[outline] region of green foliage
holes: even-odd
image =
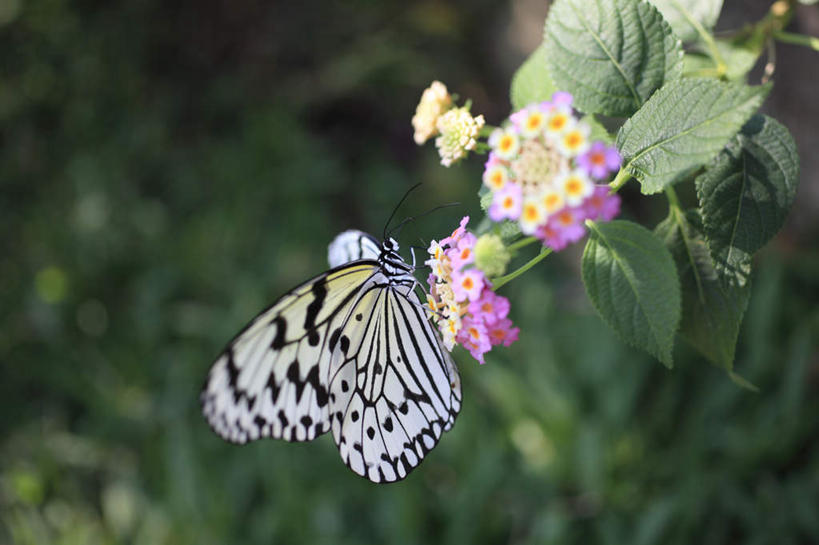
[[[700,38],[698,27],[710,32],[716,22],[722,8],[723,0],[649,0],[662,14],[675,34],[684,42],[694,41]]]
[[[585,113],[598,113],[613,116],[629,116],[639,109],[652,94],[665,83],[679,78],[682,70],[682,52],[680,44],[658,11],[648,3],[637,0],[615,0],[611,2],[587,2],[580,0],[556,0],[552,6],[546,23],[545,40],[549,72],[558,88],[574,94],[576,107]]]
[[[222,442],[206,426],[196,396],[215,353],[257,310],[325,266],[326,242],[348,227],[380,231],[388,211],[415,181],[427,182],[399,212],[411,215],[475,192],[481,165],[440,170],[434,151],[415,148],[409,121],[417,92],[436,77],[458,89],[479,89],[486,95],[474,104],[507,104],[496,78],[487,76],[487,53],[498,45],[486,24],[508,16],[508,5],[483,1],[332,3],[284,8],[263,2],[173,5],[155,0],[128,3],[70,3],[65,0],[0,1],[0,542],[20,545],[412,544],[510,543],[819,543],[819,392],[816,379],[816,339],[819,338],[819,252],[809,219],[791,227],[788,248],[771,243],[749,284],[729,285],[702,246],[721,238],[706,196],[712,234],[694,212],[670,216],[659,228],[679,268],[682,313],[673,374],[652,363],[647,354],[624,343],[591,310],[570,248],[502,288],[511,301],[521,341],[493,353],[483,367],[456,350],[466,401],[454,429],[405,482],[375,487],[344,468],[330,437],[306,445],[269,441],[239,447]],[[797,178],[793,142],[769,119],[730,138],[761,100],[743,86],[701,84],[747,97],[707,123],[731,126],[699,182],[742,211],[736,228],[756,229],[745,209],[764,210],[759,233],[748,231],[743,251],[762,245],[780,226]],[[657,247],[659,238],[623,221],[597,226],[588,245],[616,267],[607,278],[655,281],[670,274],[668,252]],[[685,117],[640,112],[643,136],[669,131],[668,153],[642,155],[679,173],[707,164],[705,153],[681,166],[673,154],[700,149],[714,127],[691,128],[696,138],[674,133],[715,104],[685,100]],[[432,214],[408,225],[401,234],[402,245],[452,232],[453,214]],[[514,82],[520,104],[549,97],[546,71],[524,71]],[[665,213],[665,202],[623,189],[624,213],[649,219]],[[701,354],[723,368],[735,369],[761,390],[752,396],[703,363]],[[744,79],[743,65],[720,48],[730,65],[725,76]],[[516,222],[495,227],[505,241],[520,236]],[[575,2],[587,14],[601,13],[609,2]],[[654,12],[619,1],[627,17]],[[754,166],[747,178],[736,176],[738,160]],[[805,105],[790,106],[812,127]],[[639,309],[627,288],[623,308]],[[468,202],[462,211],[475,217],[477,202]]]
[[[531,54],[516,72],[512,80],[510,88],[510,100],[514,110],[520,109],[532,103],[548,100],[557,89],[552,82],[548,72],[547,63],[547,55],[545,46],[541,45]]]
[[[759,58],[764,48],[765,44],[764,40],[742,40],[738,41],[726,40],[715,40],[716,47],[726,67],[725,77],[731,80],[744,80],[748,73],[754,66]]]
[[[750,272],[750,260],[754,253],[761,248],[779,231],[793,203],[799,176],[799,161],[795,143],[785,127],[770,117],[759,115],[749,121],[719,156],[695,182],[702,212],[705,233],[716,267],[733,282],[744,284]]]
[[[631,118],[623,125],[617,136],[617,146],[624,159],[624,170],[641,182],[643,194],[656,193],[710,161],[721,150],[758,108],[770,90],[770,85],[752,87],[739,84],[727,84],[704,78],[691,78],[669,83],[661,89]]]
[[[682,298],[682,315],[679,332],[682,337],[714,364],[729,371],[733,368],[735,349],[742,319],[750,294],[750,285],[740,286],[728,284],[722,281],[714,266],[704,235],[699,214],[694,210],[685,213],[677,206],[671,205],[668,217],[654,230],[670,250],[679,272]]]
[[[671,255],[655,235],[640,225],[624,220],[598,224],[589,222],[590,236],[583,254],[582,275],[587,294],[601,316],[625,341],[650,353],[667,366],[671,367],[674,335],[680,320],[680,285]]]

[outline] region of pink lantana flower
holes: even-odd
[[[547,223],[538,230],[537,235],[548,246],[555,251],[559,251],[565,248],[569,244],[575,242],[584,236],[586,231],[583,222],[585,218],[585,214],[583,208],[565,208],[551,217]]]
[[[451,236],[439,242],[432,241],[429,248],[430,259],[426,262],[433,269],[428,279],[430,290],[427,296],[427,304],[431,318],[440,330],[444,346],[450,351],[456,343],[464,346],[476,360],[484,364],[484,355],[494,345],[503,343],[507,346],[517,339],[518,329],[513,327],[507,317],[509,312],[509,300],[494,293],[490,282],[483,271],[475,267],[474,251],[477,240],[474,234],[466,231],[468,217],[463,219]]]
[[[490,325],[488,329],[488,333],[490,342],[493,346],[501,344],[508,347],[514,342],[518,340],[519,332],[519,328],[515,327],[512,327],[512,322],[507,318],[503,318]]]
[[[497,222],[505,219],[516,220],[520,217],[523,201],[522,188],[517,184],[507,184],[504,188],[494,193],[493,197],[493,201],[489,208],[488,213],[490,219]]]
[[[469,216],[464,216],[461,221],[458,228],[455,229],[449,237],[447,237],[439,242],[440,246],[448,245],[453,248],[458,242],[465,232],[466,226],[469,220]]]
[[[490,350],[492,345],[490,339],[486,326],[480,321],[471,316],[467,315],[463,320],[463,325],[456,338],[457,342],[466,348],[470,353],[480,364],[484,364],[484,354]]]
[[[453,270],[460,270],[466,265],[473,263],[475,259],[474,252],[474,248],[476,237],[471,233],[465,233],[458,243],[456,247],[447,251],[447,254],[451,262]]]
[[[470,302],[468,309],[469,313],[476,317],[480,317],[487,324],[493,324],[507,317],[510,307],[508,299],[495,293],[489,289],[485,289],[480,298],[474,301]]]
[[[456,301],[461,302],[466,300],[475,301],[480,295],[485,283],[485,279],[483,273],[477,269],[468,269],[463,271],[453,271],[452,276],[452,286]]]
[[[558,91],[552,94],[551,103],[557,106],[563,106],[570,107],[573,102],[573,97],[570,93],[563,91]]]
[[[620,197],[616,194],[611,194],[608,186],[596,186],[592,195],[586,200],[584,205],[586,218],[594,220],[610,221],[619,214],[620,208]]]
[[[622,159],[616,148],[612,146],[607,146],[601,141],[595,141],[591,146],[587,152],[577,157],[577,164],[591,176],[598,179],[604,179],[608,177],[610,173],[616,172],[621,166]]]

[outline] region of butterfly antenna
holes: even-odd
[[[394,217],[400,207],[410,194],[413,191],[422,185],[421,183],[417,183],[409,189],[405,193],[392,212],[384,227],[383,232],[382,240],[385,240],[387,235],[387,230],[391,221]]]
[[[450,207],[457,206],[461,204],[460,202],[452,202],[432,208],[432,209],[416,216],[412,216],[408,217],[403,220],[395,227],[389,231],[390,236],[396,229],[400,233],[400,229],[406,224],[410,222],[428,215],[439,210]]]

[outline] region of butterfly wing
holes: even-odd
[[[377,260],[381,251],[379,242],[372,236],[359,230],[346,230],[335,237],[328,247],[328,260],[330,267],[337,267],[346,263],[359,260]]]
[[[383,274],[378,273],[368,293],[360,299],[353,318],[342,332],[347,338],[343,345],[335,346],[330,369],[330,406],[333,435],[343,460],[353,471],[375,482],[388,482],[403,479],[437,443],[442,433],[452,427],[461,405],[461,388],[458,373],[450,354],[444,349],[415,292],[405,286],[389,286]]]
[[[332,350],[328,349],[330,332],[342,327],[361,295],[371,283],[379,264],[373,261],[359,261],[329,271],[295,288],[250,322],[231,342],[211,367],[200,397],[204,415],[215,432],[228,441],[242,443],[264,437],[279,438],[291,441],[307,441],[329,430],[329,385],[327,380]]]

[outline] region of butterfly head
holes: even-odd
[[[411,276],[414,267],[406,263],[399,253],[399,246],[396,240],[391,237],[386,237],[381,245],[381,252],[378,260],[383,270],[389,275],[396,278],[400,277]]]
[[[386,253],[387,252],[392,252],[397,253],[399,249],[399,245],[395,239],[391,237],[387,237],[382,243],[382,251]]]

